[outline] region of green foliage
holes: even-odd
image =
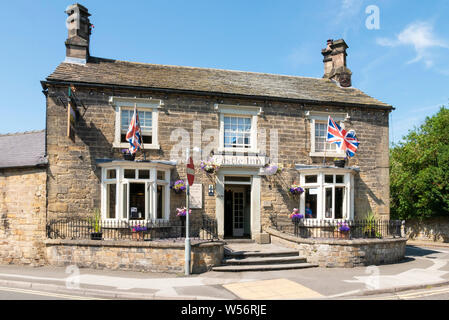
[[[377,229],[376,217],[372,211],[368,211],[363,218],[364,223],[363,228],[362,230],[364,234],[370,234],[375,233],[376,235],[376,237],[381,237],[381,235],[379,231]]]
[[[101,232],[101,214],[99,209],[95,207],[93,217],[90,218],[90,223],[93,229],[94,229],[94,233],[98,233]]]
[[[390,150],[390,172],[391,214],[393,218],[406,219],[416,218],[421,219],[438,216],[449,216],[449,137],[448,133],[449,125],[449,109],[443,106],[436,115],[427,118],[422,126],[411,130],[401,143],[393,146]]]

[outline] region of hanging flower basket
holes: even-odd
[[[177,214],[176,215],[181,218],[185,218],[187,213],[187,208],[185,207],[183,208],[177,208],[176,210]],[[189,208],[189,214],[191,214],[191,210]]]
[[[176,181],[172,184],[171,188],[174,192],[178,194],[186,190],[186,186],[184,180],[181,179]]]
[[[304,191],[304,189],[298,185],[295,184],[291,185],[291,186],[289,190],[291,194],[295,195],[299,195],[303,193]]]
[[[215,160],[211,158],[207,161],[201,161],[201,169],[207,173],[208,174],[213,174],[217,172],[220,167],[220,164],[215,161]]]

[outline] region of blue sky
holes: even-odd
[[[329,38],[335,39],[344,38],[348,45],[348,67],[353,71],[353,86],[380,100],[397,107],[391,116],[390,141],[397,142],[412,126],[421,124],[427,115],[434,114],[442,104],[449,105],[449,0],[420,1],[388,0],[383,1],[343,0],[305,1],[224,0],[180,1],[97,1],[85,0],[80,2],[89,9],[94,27],[91,39],[91,55],[140,62],[218,68],[314,77],[323,77],[323,66],[321,52]],[[17,1],[8,3],[8,8],[0,11],[0,38],[3,44],[0,53],[0,133],[42,129],[45,127],[45,101],[40,84],[64,58],[66,33],[64,8],[76,1]],[[379,29],[368,29],[365,22],[369,15],[365,11],[370,4],[379,7]]]

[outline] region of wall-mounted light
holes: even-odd
[[[214,196],[214,187],[211,183],[208,187],[208,195],[210,196]]]

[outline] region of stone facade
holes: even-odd
[[[350,268],[360,266],[390,264],[399,262],[405,257],[406,238],[386,239],[359,239],[349,240],[331,239],[327,240],[319,239],[303,239],[288,235],[270,228],[266,231],[270,233],[272,243],[273,243],[299,250],[300,255],[306,257],[308,263],[316,264],[321,267],[329,267]]]
[[[41,168],[21,168],[19,169],[0,169],[0,264],[22,264],[35,266],[39,266],[45,264],[45,248],[43,242],[45,238],[46,192],[46,170]]]
[[[76,265],[82,268],[89,268],[119,270],[126,270],[150,272],[184,273],[185,259],[184,243],[178,242],[147,242],[125,241],[67,240],[50,239],[45,241],[47,257],[49,264],[59,266]],[[193,243],[191,249],[191,273],[201,273],[209,270],[214,266],[220,265],[224,255],[224,247],[222,242],[211,242],[207,243]]]
[[[215,96],[199,96],[183,94],[159,94],[149,91],[136,91],[89,87],[77,87],[77,96],[87,108],[80,118],[74,143],[66,137],[67,111],[58,98],[62,99],[66,94],[67,87],[53,85],[48,87],[47,112],[47,150],[49,163],[48,172],[48,207],[49,217],[79,214],[90,214],[94,207],[100,207],[100,170],[96,165],[96,159],[109,158],[121,159],[119,149],[112,147],[115,129],[115,116],[114,109],[108,102],[110,96],[150,98],[164,100],[164,107],[159,113],[159,150],[145,150],[146,158],[153,160],[170,160],[172,148],[179,142],[180,137],[170,138],[174,130],[178,128],[185,129],[190,135],[187,140],[191,146],[204,146],[211,141],[201,141],[201,137],[207,129],[219,129],[219,115],[213,108],[217,100]],[[383,218],[389,218],[388,120],[389,111],[364,106],[359,108],[351,107],[334,107],[323,105],[308,105],[279,102],[268,103],[255,99],[222,99],[219,103],[238,105],[263,106],[264,112],[258,119],[258,147],[270,156],[270,130],[277,130],[278,136],[278,161],[287,169],[274,179],[263,177],[261,183],[261,203],[269,203],[268,207],[261,205],[261,227],[271,224],[270,217],[274,212],[282,219],[287,219],[287,215],[298,205],[298,199],[290,196],[288,190],[289,185],[298,180],[299,174],[294,168],[294,164],[322,164],[323,157],[310,157],[310,125],[305,116],[305,110],[348,113],[350,118],[345,125],[355,130],[361,143],[356,157],[349,159],[349,166],[359,166],[360,172],[355,178],[355,215],[360,216],[371,210]],[[203,184],[203,210],[193,210],[193,217],[199,217],[202,212],[214,217],[216,204],[215,196],[208,196],[207,185],[215,183],[214,179],[198,170],[194,182]],[[184,194],[177,195],[171,192],[171,212],[174,216],[176,207],[184,206]],[[178,164],[172,175],[172,180],[185,177],[185,164]],[[329,165],[333,158],[326,159]],[[194,164],[199,168],[199,160]]]
[[[412,240],[427,241],[449,243],[449,218],[441,217],[436,218],[426,219],[421,221],[417,220],[410,220],[406,222],[406,233],[408,238]]]

